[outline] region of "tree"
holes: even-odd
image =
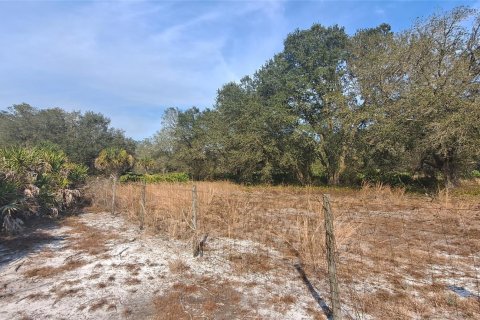
[[[138,166],[140,166],[143,172],[147,174],[151,172],[155,165],[155,161],[150,157],[143,157],[141,158],[137,158],[136,164],[137,162]]]
[[[272,58],[253,75],[245,77],[236,83],[227,83],[219,89],[214,109],[202,111],[195,107],[184,111],[171,108],[165,115],[163,127],[155,137],[142,143],[139,149],[161,162],[164,169],[186,171],[196,179],[226,178],[245,183],[311,182],[314,169],[326,177],[330,184],[355,181],[356,176],[373,174],[380,178],[407,173],[409,178],[416,175],[436,181],[437,177],[442,177],[447,187],[453,185],[458,178],[479,164],[480,119],[480,18],[477,10],[458,8],[446,14],[437,14],[401,33],[393,33],[387,23],[374,28],[362,29],[349,37],[340,26],[325,27],[317,23],[307,30],[297,30],[286,37],[283,50]]]
[[[0,111],[0,144],[4,146],[36,146],[44,144],[51,145],[57,145],[60,149],[65,151],[69,158],[78,163],[85,163],[93,170],[95,158],[102,149],[109,147],[123,148],[132,154],[136,148],[132,139],[126,138],[123,131],[108,127],[111,121],[101,114],[92,112],[67,112],[59,108],[37,109],[24,103],[18,105],[14,105],[6,111]]]
[[[480,74],[478,56],[480,49],[480,16],[478,11],[465,8],[458,8],[449,13],[433,16],[426,22],[418,24],[401,39],[407,42],[410,54],[405,74],[409,76],[411,84],[406,98],[411,108],[397,110],[415,126],[420,127],[422,131],[413,130],[415,145],[412,149],[418,156],[420,169],[431,168],[442,173],[447,188],[457,183],[460,174],[466,169],[470,171],[479,155],[478,148],[480,141],[480,101],[479,97],[480,83]],[[469,31],[463,24],[470,18],[474,18],[473,26]]]
[[[136,152],[137,158],[152,158],[154,162],[152,170],[165,173],[176,169],[176,165],[173,161],[175,144],[175,132],[177,125],[179,110],[175,108],[167,108],[162,116],[161,129],[154,134],[153,137],[145,139],[137,144]]]
[[[215,113],[208,109],[202,112],[196,106],[183,111],[179,111],[173,134],[173,160],[172,165],[179,171],[185,171],[190,173],[193,179],[197,180],[214,178],[215,174],[216,153],[214,147],[214,140],[211,135],[215,133],[212,126],[214,114]]]
[[[92,170],[95,166],[94,162],[96,157],[102,149],[111,148],[125,149],[128,153],[132,154],[135,150],[135,144],[133,140],[125,137],[123,131],[109,127],[110,120],[102,114],[88,111],[83,114],[78,114],[66,137],[64,139],[64,146],[65,150],[73,160],[87,164]]]
[[[347,81],[346,64],[348,53],[347,46],[348,38],[343,28],[338,26],[326,27],[316,24],[308,30],[298,30],[288,35],[284,43],[284,49],[279,57],[284,60],[285,89],[289,96],[288,105],[297,113],[305,127],[317,142],[317,156],[324,167],[330,183],[337,185],[340,181],[340,176],[345,169],[345,158],[356,128],[354,119],[350,116],[356,105],[349,102],[353,98],[346,88]]]
[[[407,84],[404,78],[398,75],[402,64],[402,58],[396,46],[395,36],[388,24],[382,24],[377,27],[358,30],[349,42],[349,55],[347,61],[348,72],[352,84],[351,89],[359,106],[357,110],[358,129],[355,140],[353,153],[355,157],[350,163],[350,171],[360,173],[370,177],[379,174],[405,171],[408,167],[411,160],[410,154],[405,150],[405,136],[401,133],[403,122],[397,123],[391,122],[387,125],[391,115],[385,109],[386,105],[395,103],[402,97],[400,93]]]
[[[238,181],[270,183],[275,182],[295,182],[306,183],[310,182],[310,166],[315,155],[313,139],[305,133],[298,121],[298,118],[286,102],[286,95],[281,85],[282,79],[278,77],[276,61],[272,60],[256,73],[253,78],[245,77],[238,83],[231,83],[226,85],[219,91],[215,110],[218,114],[216,120],[224,126],[216,125],[220,132],[217,136],[222,138],[224,168]]]
[[[132,167],[134,163],[134,158],[126,150],[112,147],[103,149],[95,160],[95,166],[97,169],[109,174],[112,180],[112,206],[111,213],[115,215],[115,206],[116,184],[119,176],[124,172]]]
[[[441,174],[447,188],[455,184],[462,173],[470,171],[479,157],[478,145],[480,141],[479,109],[480,72],[478,55],[480,39],[480,19],[478,11],[460,7],[448,13],[434,15],[425,21],[419,21],[412,28],[385,41],[377,59],[373,60],[371,55],[367,56],[368,63],[359,66],[358,74],[374,74],[378,77],[359,77],[365,102],[373,106],[376,115],[369,124],[372,145],[377,148],[381,142],[392,153],[402,160],[410,170],[432,175]]]
[[[7,111],[0,111],[0,142],[5,146],[19,145],[20,146],[33,146],[41,142],[46,141],[59,145],[66,136],[69,125],[66,112],[58,108],[39,110],[25,103],[11,106]]]

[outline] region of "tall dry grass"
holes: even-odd
[[[317,270],[324,269],[324,224],[322,210],[322,190],[318,188],[278,187],[269,186],[255,187],[246,187],[227,182],[196,182],[197,196],[197,231],[193,230],[192,219],[192,184],[178,183],[159,183],[146,185],[145,210],[144,225],[165,238],[190,239],[194,233],[208,233],[210,236],[246,240],[267,245],[279,250],[288,256],[300,259],[304,264]],[[138,183],[120,184],[117,190],[117,210],[133,221],[142,220],[142,184]],[[105,211],[109,210],[111,191],[110,182],[106,180],[97,180],[89,184],[93,210]],[[337,215],[336,228],[337,244],[341,245],[356,232],[354,227]]]
[[[213,237],[247,240],[278,249],[284,257],[299,260],[310,275],[326,288],[325,238],[321,199],[324,191],[330,193],[339,260],[338,272],[343,301],[353,318],[387,318],[406,319],[456,313],[458,318],[474,318],[480,311],[480,304],[471,299],[458,298],[448,286],[464,287],[480,297],[479,265],[480,257],[480,203],[476,197],[465,198],[440,193],[436,196],[407,194],[404,189],[396,189],[380,184],[363,186],[361,190],[286,187],[245,187],[226,182],[197,182],[198,231],[192,229],[192,184],[176,184],[164,183],[147,185],[145,226],[157,235],[174,239],[190,239],[197,233],[207,233]],[[140,221],[142,184],[121,184],[118,189],[117,210],[128,216],[132,221]],[[111,188],[108,181],[99,180],[90,185],[92,197],[92,209],[107,211],[109,206]],[[266,253],[258,249],[259,261]],[[233,262],[238,258],[230,253]]]

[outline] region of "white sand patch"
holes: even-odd
[[[306,319],[313,318],[309,310],[321,310],[290,261],[284,260],[280,252],[255,242],[215,237],[208,238],[205,254],[202,258],[193,258],[191,246],[187,241],[167,240],[139,231],[137,226],[130,224],[121,217],[108,214],[86,214],[79,217],[80,221],[106,234],[114,234],[115,238],[105,241],[106,252],[94,255],[71,248],[69,244],[83,234],[72,234],[69,227],[53,228],[44,231],[57,239],[28,252],[4,252],[4,256],[8,255],[16,257],[0,264],[0,319],[148,319],[156,315],[152,301],[155,297],[168,294],[175,283],[194,283],[200,277],[212,279],[217,283],[230,283],[232,288],[242,295],[238,307],[249,311],[252,316],[268,319]],[[266,270],[241,271],[229,257],[260,253],[272,266]],[[186,266],[186,270],[179,272],[171,271],[171,264],[179,260]],[[49,270],[60,270],[47,276],[36,275]],[[290,302],[284,304],[281,299],[285,296],[290,296]],[[73,266],[70,270],[59,271],[69,263]]]

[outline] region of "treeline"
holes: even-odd
[[[114,147],[125,149],[131,153],[135,153],[135,144],[134,140],[127,138],[122,130],[110,128],[110,120],[100,113],[88,112],[83,113],[75,111],[68,112],[60,108],[37,109],[27,104],[14,105],[5,111],[0,111],[0,147],[42,147],[65,152],[70,161],[85,165],[94,170],[94,161],[103,148]]]
[[[105,150],[122,150],[123,154],[133,153],[135,149],[134,141],[125,137],[123,132],[109,127],[109,120],[100,114],[91,112],[67,112],[58,108],[40,110],[25,104],[13,105],[6,111],[0,112],[0,233],[4,231],[13,234],[22,231],[24,222],[35,216],[51,215],[55,216],[73,209],[83,202],[81,189],[89,172],[94,173],[96,161]],[[124,169],[129,169],[133,163],[133,157],[132,162]]]
[[[353,184],[366,179],[407,183],[417,178],[431,183],[442,180],[448,185],[454,184],[459,178],[472,176],[472,170],[478,169],[480,156],[480,48],[480,18],[478,10],[461,7],[447,13],[437,14],[400,33],[393,33],[389,25],[383,24],[375,28],[359,30],[350,37],[341,26],[327,27],[317,24],[306,30],[297,30],[286,37],[283,51],[277,54],[254,74],[243,78],[239,83],[229,83],[219,89],[214,107],[203,111],[195,107],[183,111],[172,107],[165,112],[162,127],[153,137],[140,143],[137,148],[138,157],[155,159],[157,171],[186,171],[195,179],[230,179],[244,183],[310,183],[318,181],[333,184]]]

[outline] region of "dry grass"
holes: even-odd
[[[70,297],[75,296],[80,292],[84,290],[81,288],[70,288],[68,289],[60,289],[55,291],[56,297],[55,303],[65,298],[66,297]]]
[[[110,240],[116,239],[118,237],[113,233],[108,233],[91,226],[89,226],[84,223],[77,217],[69,217],[62,221],[62,225],[72,228],[71,229],[70,233],[77,236],[69,242],[69,248],[79,252],[87,253],[87,254],[96,256],[97,255],[105,254],[108,250],[106,246],[106,242]]]
[[[106,306],[110,303],[109,302],[106,298],[101,298],[100,300],[96,301],[89,307],[89,311],[92,312],[102,308],[105,306]]]
[[[51,266],[46,266],[27,270],[22,274],[26,277],[30,278],[35,277],[48,278],[66,272],[76,269],[85,265],[85,262],[80,260],[70,260],[60,266],[55,267]]]
[[[48,299],[50,296],[50,294],[42,293],[38,292],[40,293],[35,293],[29,294],[26,298],[30,300],[35,301],[39,300]]]
[[[68,257],[62,265],[58,266],[45,266],[27,270],[23,273],[26,278],[37,277],[47,278],[82,267],[86,263],[81,257],[81,253],[86,253],[92,255],[99,255],[105,253],[108,249],[106,246],[106,241],[114,239],[116,235],[106,233],[82,223],[78,217],[68,217],[60,223],[71,228],[70,232],[73,236],[67,244],[67,248],[75,250],[76,254]],[[13,240],[10,244],[21,241],[21,245],[14,245],[22,247],[32,247],[37,240],[40,243],[54,239],[53,237],[40,233],[33,233],[35,234]],[[48,250],[40,255],[44,258],[55,256],[53,250]]]
[[[172,261],[168,263],[169,270],[173,273],[184,273],[191,269],[190,268],[184,261],[180,259],[177,259]]]
[[[453,315],[457,318],[474,319],[480,312],[480,304],[475,297],[462,298],[447,287],[454,286],[467,288],[474,295],[480,296],[479,270],[480,234],[480,203],[477,197],[459,193],[440,193],[437,197],[408,194],[403,190],[381,185],[366,185],[360,190],[287,187],[244,187],[225,182],[196,182],[198,193],[198,230],[194,232],[191,221],[192,205],[192,192],[190,184],[149,184],[146,189],[146,212],[145,223],[149,231],[170,239],[190,240],[195,234],[208,233],[210,237],[225,237],[236,240],[247,240],[271,247],[282,253],[285,259],[300,260],[310,278],[327,292],[324,239],[324,225],[321,200],[323,192],[330,193],[335,222],[337,250],[339,256],[338,269],[342,298],[354,316],[362,318],[369,315],[377,318],[408,319],[414,317],[428,318],[434,315]],[[222,251],[206,252],[210,255],[220,255],[229,260],[236,273],[275,273],[279,257],[269,257],[261,248],[250,248],[252,252],[237,252],[233,246]],[[134,184],[119,185],[118,194],[118,209],[134,221],[139,221],[141,186]],[[98,210],[108,210],[110,189],[100,184],[94,188],[93,206]],[[188,271],[188,267],[181,261],[173,261],[170,266],[171,272],[182,273]],[[176,304],[172,313],[188,318],[186,311]],[[161,299],[173,300],[180,298],[174,293]],[[312,318],[318,314],[312,310]]]
[[[93,273],[89,276],[88,277],[89,280],[97,279],[102,275],[99,273]]]
[[[131,277],[129,278],[127,278],[124,282],[125,285],[129,285],[129,286],[141,284],[142,281],[140,279]]]
[[[226,282],[218,283],[214,280],[209,278],[196,279],[195,284],[175,283],[166,295],[159,296],[154,299],[155,310],[156,314],[154,319],[177,320],[190,320],[196,315],[202,315],[203,318],[212,319],[236,319],[244,317],[249,313],[240,306],[240,302],[242,298],[241,294],[233,288],[231,284]]]
[[[427,318],[443,314],[448,318],[474,319],[480,312],[480,301],[474,297],[466,298],[459,296],[447,287],[452,286],[467,288],[470,293],[478,296],[480,287],[478,282],[479,270],[476,262],[480,248],[478,235],[480,230],[480,208],[476,199],[472,197],[457,198],[442,193],[436,198],[408,195],[401,191],[378,185],[362,189],[359,198],[342,197],[334,202],[334,213],[339,213],[352,224],[360,226],[354,236],[339,247],[340,261],[338,268],[344,293],[358,316],[372,315],[376,318],[409,319],[417,317]]]
[[[270,303],[273,305],[274,309],[280,312],[283,312],[287,310],[292,304],[296,303],[297,299],[297,298],[291,295],[275,295],[270,299]]]
[[[143,264],[139,263],[129,263],[122,265],[127,271],[129,271],[132,276],[138,276],[140,272],[141,268],[142,265],[143,267]]]
[[[270,271],[275,268],[275,267],[270,257],[264,254],[260,253],[244,253],[242,254],[237,253],[233,254],[228,254],[227,258],[235,269],[237,273],[262,273]]]
[[[198,204],[197,234],[207,233],[211,236],[250,240],[273,246],[278,249],[296,255],[301,254],[306,264],[318,265],[318,257],[323,254],[324,248],[322,239],[323,221],[319,215],[321,207],[319,190],[314,188],[278,187],[248,188],[225,182],[203,182],[197,184]],[[191,218],[192,206],[192,192],[190,184],[162,184],[146,185],[146,210],[145,225],[159,235],[172,239],[190,240],[193,234]],[[117,189],[118,209],[134,221],[140,221],[140,186],[135,184],[123,184]],[[111,190],[102,184],[92,186],[93,206],[95,210],[107,210]],[[337,240],[340,244],[343,239],[355,231],[351,227],[342,225],[337,227]]]

